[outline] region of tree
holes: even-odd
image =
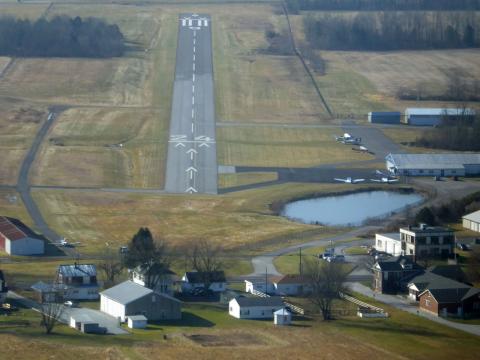
[[[475,283],[479,283],[480,281],[480,248],[478,247],[474,247],[470,254],[470,256],[468,260],[467,275],[470,282]]]
[[[170,264],[167,245],[164,241],[160,240],[155,241],[149,229],[147,228],[140,228],[138,232],[134,236],[128,246],[128,250],[124,262],[125,266],[139,272],[144,278],[145,286],[149,288],[154,289],[159,282],[167,272]]]
[[[192,266],[199,274],[206,290],[208,290],[213,281],[212,275],[221,269],[223,264],[222,263],[220,255],[222,254],[223,250],[220,246],[216,245],[209,241],[202,239],[195,243],[190,254],[190,261]]]
[[[435,225],[436,221],[435,220],[435,216],[431,208],[429,207],[423,207],[417,214],[415,218],[415,222],[418,223],[424,223],[428,225]]]
[[[115,285],[115,281],[118,275],[122,272],[123,264],[118,252],[113,251],[108,245],[104,251],[104,255],[102,261],[98,265],[99,269],[102,270],[105,276],[105,287],[110,287]]]
[[[324,320],[330,320],[332,317],[332,303],[334,299],[339,298],[340,294],[346,290],[344,284],[348,274],[343,265],[337,263],[322,261],[318,259],[309,259],[305,261],[304,277],[305,276],[312,290],[309,296],[310,301],[317,307],[322,314]]]
[[[54,328],[57,324],[61,318],[63,314],[63,304],[56,302],[46,302],[41,305],[41,324],[44,328],[47,335],[51,334]]]

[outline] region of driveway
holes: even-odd
[[[123,329],[119,324],[117,319],[98,310],[91,309],[87,308],[76,308],[64,307],[64,311],[62,315],[61,322],[66,324],[70,323],[70,316],[80,315],[87,316],[94,321],[98,323],[100,327],[106,328],[108,334],[116,335],[120,335],[129,334],[129,332]]]
[[[394,295],[389,295],[374,293],[370,288],[358,283],[349,283],[349,288],[353,291],[372,298],[376,300],[399,309],[428,319],[435,322],[455,329],[464,331],[474,335],[480,336],[480,325],[471,325],[459,323],[447,320],[443,318],[431,315],[418,309],[417,305],[411,302],[402,296]]]

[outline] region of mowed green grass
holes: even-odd
[[[352,151],[350,146],[335,141],[334,134],[339,135],[339,130],[327,128],[315,129],[273,128],[267,127],[237,128],[221,127],[217,129],[217,154],[219,164],[224,165],[249,166],[307,167],[324,164],[373,159],[372,155]]]

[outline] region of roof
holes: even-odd
[[[274,312],[274,314],[281,315],[291,315],[291,313],[287,308],[284,308],[280,309]]]
[[[128,318],[132,320],[133,321],[147,321],[147,318],[143,315],[128,315]]]
[[[1,234],[11,241],[14,241],[23,239],[29,236],[27,234],[22,228],[22,227],[15,223],[14,219],[8,218],[4,216],[0,216],[0,234]]]
[[[455,231],[451,229],[446,227],[432,226],[428,226],[420,227],[422,226],[414,227],[416,226],[412,226],[408,227],[400,228],[400,230],[417,233],[438,233],[453,232]]]
[[[43,292],[56,292],[58,291],[67,289],[68,287],[63,285],[57,284],[48,284],[42,281],[40,281],[31,286],[31,287],[34,291],[42,293]]]
[[[284,306],[284,304],[282,298],[277,296],[269,297],[248,297],[241,296],[234,298],[239,305],[239,306],[244,307],[248,307],[269,306]]]
[[[279,284],[303,284],[307,282],[306,278],[304,276],[293,274],[288,274],[286,275],[273,278],[273,282]]]
[[[93,320],[88,314],[80,313],[76,313],[70,316],[73,318],[75,322],[79,322],[85,324],[98,324],[98,322]]]
[[[401,233],[398,232],[394,233],[377,233],[376,235],[382,236],[396,241],[401,241],[400,234]]]
[[[58,271],[62,276],[69,277],[76,277],[95,276],[97,275],[96,266],[92,264],[74,264],[72,265],[59,265],[58,270]]]
[[[468,220],[473,221],[479,223],[480,223],[480,210],[474,212],[463,216],[462,218]]]
[[[407,108],[404,113],[407,115],[441,116],[445,115],[452,116],[471,115],[475,115],[475,111],[471,109],[465,108]]]
[[[187,282],[192,283],[203,283],[205,278],[208,276],[211,282],[226,282],[226,280],[225,275],[223,271],[215,271],[211,272],[186,272],[185,274],[185,278]]]
[[[463,268],[459,265],[435,265],[428,268],[429,272],[454,280],[462,282],[466,279],[466,276],[462,269]]]
[[[420,297],[428,291],[433,296],[438,303],[457,303],[468,299],[476,295],[480,296],[480,289],[471,287],[467,287],[465,288],[460,288],[438,289],[429,289],[420,294]]]
[[[374,112],[369,112],[369,115],[373,115],[388,116],[399,116],[402,114],[399,112],[388,112],[372,111]]]
[[[125,305],[152,293],[154,291],[150,289],[128,280],[119,284],[100,293],[102,295],[112,300],[121,304]]]
[[[416,270],[419,268],[417,264],[413,263],[410,259],[404,256],[396,256],[398,257],[393,257],[377,261],[377,265],[379,266],[382,271],[397,271],[412,270]],[[411,265],[411,269],[405,269],[404,265],[408,265],[406,264]]]
[[[438,168],[447,169],[463,169],[466,164],[480,164],[480,153],[444,153],[442,154],[391,154],[387,155],[386,160],[390,162],[398,169],[440,169]]]
[[[429,271],[417,276],[410,280],[408,286],[414,285],[420,293],[427,289],[429,290],[438,289],[453,289],[470,288],[470,286],[448,278],[443,276],[438,275]]]

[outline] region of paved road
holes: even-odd
[[[211,20],[209,15],[187,14],[180,14],[179,19],[179,26],[175,75],[167,161],[166,182],[165,191],[173,193],[202,193],[217,194],[217,168],[215,134],[214,91],[211,34]]]
[[[27,210],[33,221],[37,230],[43,234],[48,239],[53,242],[57,242],[62,238],[47,225],[41,213],[31,195],[30,190],[29,174],[31,166],[35,159],[39,148],[50,127],[54,122],[58,114],[63,109],[58,109],[56,110],[52,110],[48,115],[47,119],[38,131],[30,148],[22,163],[19,174],[17,185],[17,189]]]
[[[375,293],[369,288],[359,283],[349,283],[349,288],[356,292],[372,298],[401,310],[427,318],[432,321],[439,323],[446,326],[467,332],[475,335],[480,336],[480,325],[472,325],[459,323],[447,320],[440,317],[434,316],[419,310],[416,304],[411,302],[403,296],[388,295]]]

